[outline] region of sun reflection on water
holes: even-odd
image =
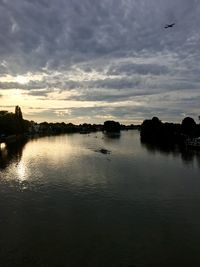
[[[0,150],[4,150],[6,147],[6,143],[0,143]]]
[[[20,161],[17,165],[17,173],[18,179],[19,181],[23,181],[27,180],[28,174],[26,166],[24,162],[22,161]]]

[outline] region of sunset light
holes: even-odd
[[[18,82],[20,84],[25,84],[30,80],[28,79],[24,76],[18,75],[16,78],[16,82]]]

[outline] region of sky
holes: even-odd
[[[189,116],[194,118],[198,122],[200,102],[200,0],[70,0],[0,0],[0,110],[14,111],[16,105],[20,105],[25,119],[43,122],[102,123],[107,120],[115,120],[125,124],[137,124],[154,116],[159,117],[162,121],[181,122],[184,117]],[[175,23],[174,27],[165,29],[165,24]]]

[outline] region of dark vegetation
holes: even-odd
[[[200,125],[195,122],[193,118],[189,117],[184,118],[181,123],[182,124],[170,123],[164,123],[160,121],[157,117],[154,117],[150,120],[144,120],[144,121],[141,126],[141,131],[140,133],[141,137],[141,141],[145,143],[160,144],[164,145],[183,144],[188,138],[192,138],[199,137],[200,135]]]
[[[7,143],[6,149],[4,149],[0,150],[0,170],[3,169],[5,169],[10,163],[11,162],[16,161],[14,162],[19,162],[21,159],[23,151],[23,149],[25,146],[27,142],[28,141],[24,138],[20,138],[22,139],[17,140],[17,142],[15,142]]]
[[[30,121],[23,119],[23,115],[20,107],[16,105],[14,113],[6,111],[0,111],[0,136],[1,140],[10,138],[12,136],[16,136],[18,137],[23,136],[46,135],[53,135],[65,133],[87,133],[99,131],[114,132],[118,132],[121,130],[138,129],[139,126],[135,125],[131,125],[127,126],[126,125],[122,125],[118,122],[112,121],[105,121],[104,125],[100,124],[89,124],[85,123],[78,125],[74,125],[76,124],[61,122],[63,123],[49,123],[47,122],[37,123],[33,121]]]
[[[200,137],[200,124],[196,124],[193,118],[189,117],[184,118],[180,124],[176,123],[163,123],[158,117],[154,117],[150,120],[144,120],[141,126],[137,125],[128,125],[130,126],[123,125],[118,122],[110,120],[103,123],[105,124],[89,124],[85,123],[77,125],[70,123],[49,123],[47,122],[37,123],[33,121],[30,121],[23,119],[23,115],[20,107],[16,105],[14,113],[6,111],[0,111],[0,134],[1,142],[3,138],[8,138],[11,136],[23,136],[46,135],[50,135],[66,133],[87,133],[99,131],[103,131],[107,133],[120,133],[121,130],[138,129],[140,130],[141,140],[143,143],[160,144],[164,145],[183,144],[187,138],[191,138]]]
[[[120,132],[121,128],[119,122],[111,121],[106,121],[105,123],[104,121],[104,125],[103,130],[107,132]]]
[[[1,136],[6,136],[15,134],[18,135],[28,131],[29,125],[30,125],[29,121],[23,119],[22,113],[20,107],[16,105],[15,112],[16,113],[12,113],[7,111],[0,111],[0,132]]]

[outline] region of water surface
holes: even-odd
[[[0,158],[0,266],[124,266],[128,267],[159,266],[200,266],[200,156],[199,152],[159,149],[151,146],[141,145],[138,131],[121,132],[121,138],[109,138],[100,133],[85,135],[75,134],[41,138],[32,140],[26,143],[17,144],[1,149]],[[97,151],[102,148],[110,150],[111,154],[103,154]]]

